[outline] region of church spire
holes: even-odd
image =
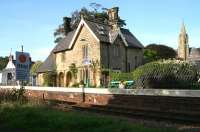
[[[187,35],[186,30],[184,22],[182,22],[181,29],[179,36],[179,43],[178,52],[178,56],[180,59],[187,60],[189,56],[189,52],[188,37],[188,33]]]
[[[185,25],[183,20],[182,22],[181,30],[181,34],[187,34],[186,31]]]
[[[11,48],[9,57],[9,61],[13,61],[12,48]]]

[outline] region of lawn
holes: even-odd
[[[171,128],[158,128],[144,127],[143,125],[139,124],[132,123],[120,118],[106,116],[98,116],[93,114],[71,111],[66,112],[53,109],[44,106],[32,105],[30,104],[22,105],[10,103],[0,104],[0,131],[5,132],[174,132],[175,130]]]

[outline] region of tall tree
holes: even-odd
[[[144,52],[144,56],[148,61],[152,61],[160,59],[163,59],[176,58],[177,54],[175,50],[172,48],[165,45],[157,44],[150,44],[146,46]]]
[[[36,76],[37,73],[36,72],[38,68],[42,65],[42,62],[40,61],[36,61],[32,66],[30,72],[30,73],[32,76]]]

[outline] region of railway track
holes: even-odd
[[[192,125],[196,125],[200,126],[200,115],[197,113],[191,114],[187,113],[169,112],[164,112],[152,110],[140,109],[133,108],[121,107],[114,105],[108,105],[104,106],[100,105],[96,105],[81,103],[67,102],[61,101],[57,101],[56,100],[55,105],[60,106],[65,109],[68,109],[78,111],[82,111],[98,113],[109,115],[120,116],[122,116],[135,119],[154,120],[155,121],[164,121],[174,123]]]

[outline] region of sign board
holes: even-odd
[[[30,63],[30,57],[29,53],[22,52],[18,52],[17,50],[16,55],[16,80],[23,81],[28,81],[29,79]]]
[[[88,66],[91,65],[91,61],[87,58],[85,58],[82,63],[83,63],[84,66]]]

